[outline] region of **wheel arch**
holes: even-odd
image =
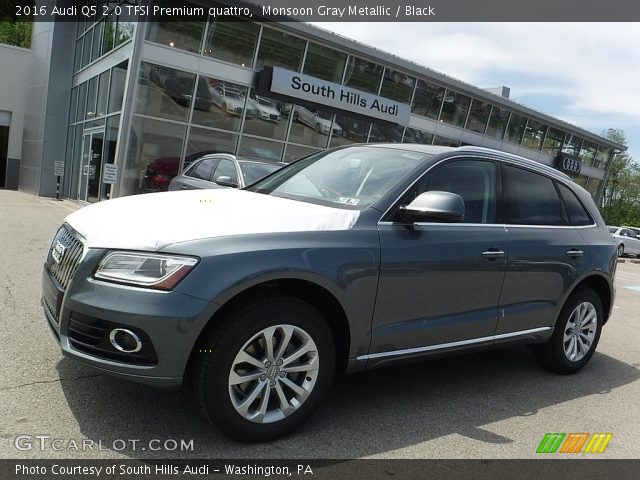
[[[194,353],[203,338],[218,326],[217,319],[223,318],[226,313],[248,302],[256,301],[261,297],[282,294],[289,295],[307,303],[319,311],[330,327],[335,344],[336,354],[336,371],[342,372],[346,371],[351,343],[351,333],[348,318],[344,307],[335,295],[325,287],[307,279],[293,278],[276,278],[253,284],[242,290],[227,296],[219,308],[207,322],[200,333],[192,349],[186,368],[188,373],[193,362]]]
[[[592,274],[580,280],[571,290],[567,296],[564,303],[576,292],[582,288],[589,288],[595,291],[601,299],[603,308],[604,315],[603,324],[606,323],[609,318],[612,309],[613,293],[610,283],[604,276],[597,274]]]

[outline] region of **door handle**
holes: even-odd
[[[583,256],[584,252],[582,250],[572,249],[571,249],[566,252],[566,253],[569,257],[574,258],[579,258]]]
[[[496,259],[503,258],[505,254],[504,251],[493,248],[490,248],[489,250],[482,252],[482,256],[485,258],[490,259]]]
[[[185,185],[181,185],[180,188],[183,189],[187,189],[187,186]]]

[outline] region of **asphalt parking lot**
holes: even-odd
[[[598,349],[589,365],[575,376],[558,376],[539,367],[527,347],[464,356],[356,374],[337,380],[325,404],[307,425],[290,437],[268,444],[244,445],[228,440],[199,417],[188,390],[172,393],[118,380],[62,357],[45,324],[39,304],[41,266],[49,240],[67,214],[79,207],[73,204],[0,189],[0,458],[361,458],[535,458],[538,445],[546,432],[613,432],[613,438],[601,458],[640,458],[640,301],[640,265],[628,262],[617,265],[617,295],[612,317],[604,329]],[[160,447],[167,440],[192,441],[193,450],[151,450],[148,446]],[[58,439],[59,450],[52,449],[50,440],[35,440],[36,434]],[[31,449],[23,437],[20,450],[15,446],[17,435],[32,439]],[[93,442],[93,449],[81,450],[86,441]],[[68,450],[74,444],[80,448]]]

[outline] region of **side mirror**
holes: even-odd
[[[238,184],[232,181],[230,176],[220,176],[215,179],[215,183],[221,186],[236,188],[238,187]]]
[[[421,194],[412,201],[409,205],[400,206],[400,213],[403,218],[411,222],[421,221],[426,222],[456,223],[464,221],[465,207],[464,202],[461,196],[450,192],[438,191],[429,191]]]

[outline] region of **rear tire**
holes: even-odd
[[[298,428],[313,414],[330,387],[335,365],[335,347],[331,330],[319,312],[308,304],[294,297],[279,295],[275,297],[261,297],[226,314],[219,325],[210,332],[197,348],[193,376],[193,389],[199,408],[205,417],[229,437],[245,442],[262,442],[283,436]]]
[[[587,364],[596,349],[600,336],[604,317],[602,303],[600,298],[595,291],[589,288],[583,288],[572,294],[567,301],[558,317],[553,335],[548,342],[536,346],[537,356],[543,366],[557,373],[570,374],[577,372]]]
[[[622,244],[621,243],[618,247],[618,257],[622,257],[624,254],[624,245]]]

